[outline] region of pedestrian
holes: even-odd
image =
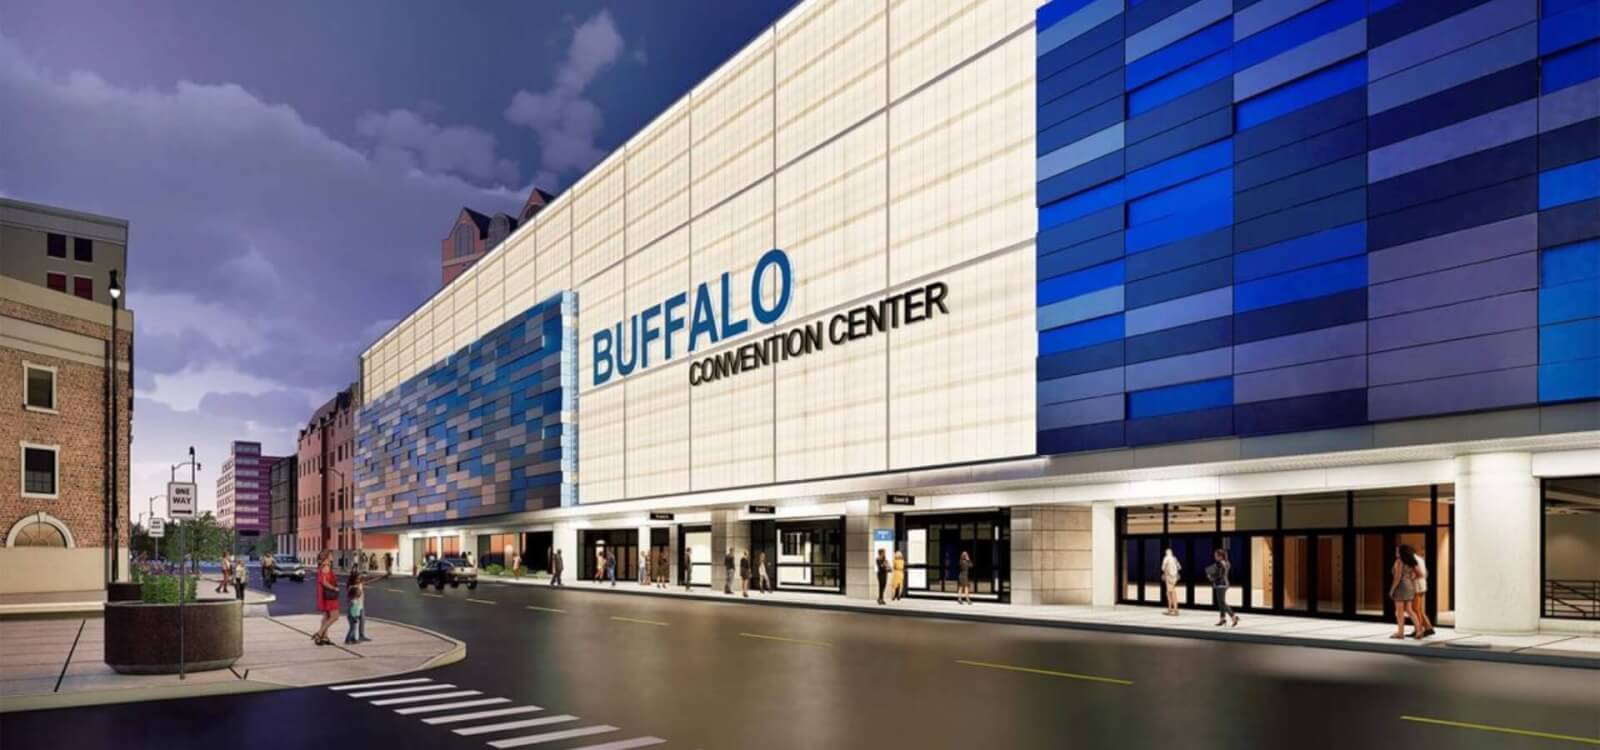
[[[879,592],[877,602],[880,606],[885,604],[885,591],[887,588],[891,566],[884,549],[880,548],[878,551],[876,566]]]
[[[637,577],[639,585],[648,585],[651,564],[649,555],[647,550],[640,550],[639,555]]]
[[[222,557],[218,584],[213,593],[229,594],[229,582],[232,566],[232,554],[225,552]]]
[[[1408,615],[1413,617],[1415,629],[1413,635],[1418,640],[1422,640],[1424,631],[1421,620],[1415,617],[1416,586],[1415,582],[1417,565],[1414,550],[1408,545],[1400,545],[1396,552],[1396,558],[1392,567],[1392,580],[1389,596],[1393,600],[1398,631],[1390,636],[1391,639],[1403,639],[1407,636],[1404,631],[1405,622]]]
[[[960,554],[958,578],[958,604],[971,604],[971,593],[972,587],[970,573],[972,566],[972,561],[967,551],[963,550]]]
[[[670,582],[670,558],[667,548],[660,548],[657,554],[657,587],[664,590],[669,588]]]
[[[337,619],[340,607],[338,584],[333,571],[331,551],[323,550],[318,557],[317,588],[316,603],[322,619],[318,631],[312,635],[312,641],[319,646],[332,644],[326,635],[332,623]]]
[[[596,565],[594,578],[594,582],[599,583],[604,580],[606,565],[607,554],[604,546],[596,549]]]
[[[734,575],[734,570],[735,560],[733,548],[729,547],[724,557],[725,579],[725,587],[724,591],[725,595],[730,595],[733,593],[732,588],[732,583]]]
[[[1432,623],[1426,613],[1426,603],[1429,586],[1429,576],[1427,566],[1422,554],[1415,552],[1416,566],[1415,588],[1417,597],[1414,601],[1414,613],[1422,630],[1422,638],[1432,636],[1435,632]]]
[[[377,577],[367,576],[355,569],[348,573],[346,582],[347,608],[349,627],[344,643],[348,645],[373,640],[365,634],[365,626],[364,589],[365,585],[388,577],[387,573]]]
[[[245,598],[245,592],[248,580],[248,573],[245,558],[241,556],[235,559],[232,574],[237,599],[242,603]]]
[[[1160,567],[1162,580],[1166,597],[1167,608],[1164,614],[1170,616],[1178,616],[1177,586],[1181,567],[1170,546],[1165,551]]]
[[[894,556],[891,585],[893,593],[893,600],[899,600],[904,598],[905,578],[905,561],[903,553],[897,549]]]
[[[768,594],[772,593],[772,586],[768,570],[768,560],[765,550],[758,554],[757,564],[759,585],[759,589],[761,593]]]
[[[393,564],[393,557],[392,553],[386,552],[384,555],[384,571],[386,576],[391,573]]]
[[[276,575],[276,563],[273,555],[262,555],[261,562],[261,575],[264,587],[270,591],[275,581]]]
[[[1232,610],[1227,601],[1227,596],[1229,589],[1229,574],[1232,566],[1228,560],[1226,549],[1218,548],[1213,553],[1214,563],[1206,568],[1206,574],[1213,588],[1213,599],[1218,606],[1219,619],[1215,626],[1221,626],[1227,623],[1230,617],[1233,628],[1237,627],[1240,618]]]
[[[745,551],[741,556],[739,563],[739,573],[741,581],[741,587],[743,596],[747,599],[750,586],[751,572],[751,563],[748,551]]]
[[[680,573],[686,593],[692,591],[692,583],[693,557],[692,548],[685,546],[682,557],[682,567]]]
[[[551,564],[552,573],[551,586],[562,586],[562,575],[564,568],[564,562],[560,549],[555,549]]]
[[[617,560],[614,554],[610,550],[606,550],[604,555],[605,559],[605,570],[607,579],[613,588],[616,586],[616,568]]]

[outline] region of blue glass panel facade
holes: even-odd
[[[576,504],[577,408],[576,296],[565,291],[517,315],[469,345],[396,387],[361,410],[356,435],[355,481],[364,512],[362,528],[437,523]]]
[[[1159,2],[1054,0],[1037,10],[1038,76],[1039,139],[1038,449],[1045,454],[1227,436],[1293,432],[1451,413],[1600,398],[1600,66],[1600,4],[1592,0]],[[1121,409],[1105,401],[1120,391]]]

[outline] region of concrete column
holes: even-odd
[[[719,510],[711,512],[712,586],[715,591],[723,591],[730,583],[724,561],[727,551],[732,547],[735,563],[731,587],[733,591],[738,592],[740,587],[737,577],[737,566],[739,557],[750,548],[750,530],[748,522],[738,520],[736,510]]]
[[[567,582],[578,580],[582,574],[580,552],[578,540],[577,525],[570,523],[556,523],[552,529],[552,555],[556,549],[561,552],[564,568],[562,581]]]
[[[1115,505],[1110,501],[1098,501],[1091,505],[1090,531],[1091,541],[1091,605],[1098,607],[1111,607],[1116,603],[1116,558]]]
[[[1521,634],[1538,632],[1540,601],[1541,514],[1538,479],[1532,475],[1532,456],[1528,453],[1507,452],[1457,457],[1454,514],[1456,594],[1456,629],[1470,633]]]
[[[1011,602],[1018,604],[1088,604],[1091,596],[1091,553],[1090,510],[1082,506],[1034,506],[1013,509],[1011,515]]]
[[[875,529],[894,529],[894,515],[882,512],[882,502],[880,498],[870,498],[846,502],[845,535],[846,595],[852,598],[875,601],[879,595],[875,558],[873,551],[873,534]]]

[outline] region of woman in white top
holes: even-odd
[[[1170,548],[1166,548],[1161,564],[1161,576],[1166,595],[1167,609],[1164,614],[1172,616],[1178,615],[1178,603],[1176,587],[1178,582],[1181,566]]]
[[[1426,613],[1426,595],[1428,591],[1428,569],[1422,555],[1418,552],[1415,556],[1416,562],[1415,570],[1416,576],[1414,581],[1417,598],[1414,603],[1414,619],[1417,620],[1416,625],[1424,638],[1434,634],[1434,628]]]

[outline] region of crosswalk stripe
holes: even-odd
[[[578,717],[562,714],[552,716],[465,728],[453,730],[455,734],[462,736],[472,736],[508,730],[528,728],[577,720]]]
[[[605,725],[593,726],[507,739],[489,742],[489,745],[500,750],[511,748],[603,733],[617,731],[616,727]]]
[[[383,706],[422,702],[454,698],[482,695],[481,691],[471,690],[463,690],[452,692],[431,694],[419,696],[412,696],[371,701],[371,705],[378,706]]]
[[[637,738],[575,748],[574,750],[631,750],[635,748],[645,747],[665,743],[664,739],[653,737],[641,737]]]
[[[496,698],[480,699],[442,704],[395,709],[396,713],[400,715],[409,715],[467,708],[507,703],[511,701],[506,698],[500,697]]]
[[[503,716],[537,712],[544,709],[537,706],[519,706],[508,708],[474,712],[449,716],[431,718],[422,720],[425,724],[434,725],[453,723]]]
[[[329,689],[339,691],[394,686],[430,682],[430,678],[415,678],[411,679],[406,679],[389,681],[347,684],[329,686]]]
[[[426,685],[392,688],[346,693],[349,697],[360,698],[422,692],[435,690],[455,688],[455,685],[446,683],[435,683]]]

